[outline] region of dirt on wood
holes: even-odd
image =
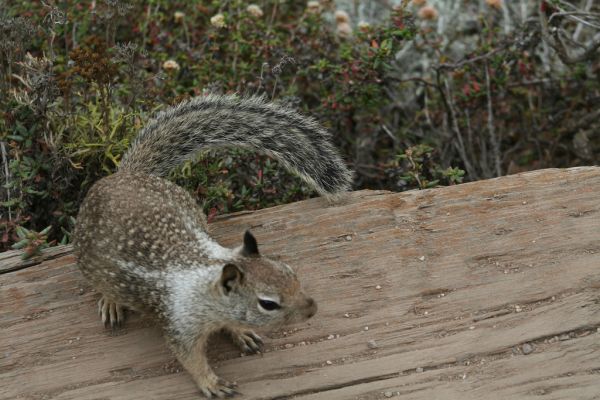
[[[216,337],[210,353],[218,374],[237,383],[242,399],[484,399],[600,399],[600,167],[563,170],[545,170],[446,188],[398,193],[367,191],[353,192],[345,203],[330,207],[321,199],[222,217],[210,226],[216,238],[224,245],[237,245],[245,229],[252,228],[265,254],[274,254],[297,269],[307,289],[319,303],[319,313],[308,322],[264,333],[267,351],[262,355],[244,356],[224,338]],[[120,331],[105,330],[96,314],[97,294],[85,283],[67,246],[25,263],[13,252],[0,255],[0,399],[201,399],[192,381],[167,350],[156,327],[133,313]]]

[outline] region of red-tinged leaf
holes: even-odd
[[[549,16],[556,12],[558,10],[551,4],[550,4],[546,1],[542,1],[540,5],[540,10],[546,14],[548,16]]]
[[[6,231],[5,231],[2,236],[1,241],[3,243],[7,243],[9,238],[8,232]]]
[[[378,49],[379,47],[379,45],[377,41],[373,39],[371,42],[371,47],[376,48]]]
[[[218,211],[216,207],[214,207],[210,209],[207,217],[207,222],[210,223],[213,221],[216,216],[218,212]]]
[[[481,88],[479,84],[477,82],[473,81],[472,84],[473,91],[477,93],[480,92]]]
[[[518,64],[518,68],[521,75],[526,75],[527,73],[527,67],[525,63],[519,60]]]
[[[471,89],[469,84],[465,84],[462,89],[463,93],[465,96],[469,96],[471,93]]]
[[[260,169],[258,171],[258,180],[261,181],[262,181],[263,175],[263,171],[264,170]]]

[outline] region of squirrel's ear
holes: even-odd
[[[246,231],[244,235],[243,241],[243,245],[240,250],[239,254],[245,257],[259,256],[259,252],[257,242],[255,238],[250,231]]]
[[[221,286],[226,295],[228,294],[238,286],[242,284],[244,279],[244,274],[242,270],[236,265],[232,264],[227,264],[223,267],[220,282]]]

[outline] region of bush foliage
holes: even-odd
[[[113,173],[133,137],[156,111],[191,96],[200,96],[208,92],[264,95],[316,117],[331,130],[350,167],[356,171],[355,187],[400,190],[447,185],[547,166],[573,166],[597,161],[600,89],[598,53],[593,48],[597,10],[588,9],[575,20],[562,10],[581,5],[555,1],[521,7],[519,19],[503,2],[488,0],[478,8],[458,9],[447,1],[400,1],[376,20],[359,22],[356,11],[327,0],[318,2],[264,0],[252,5],[245,1],[183,1],[59,0],[46,2],[0,1],[0,141],[2,156],[2,202],[0,251],[17,242],[27,246],[69,241],[78,206],[90,186],[103,176]],[[204,154],[173,172],[172,179],[195,195],[211,219],[219,213],[264,207],[307,198],[313,194],[302,182],[265,156],[234,149]],[[447,22],[459,14],[473,17],[452,25]],[[563,39],[563,34],[571,35],[573,46]]]

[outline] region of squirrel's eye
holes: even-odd
[[[277,303],[273,301],[267,300],[259,299],[259,305],[264,309],[268,311],[272,311],[281,308],[281,306]]]

